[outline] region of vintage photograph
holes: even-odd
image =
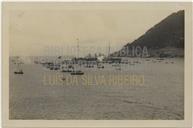
[[[159,3],[151,3],[144,5],[139,3],[134,6],[130,3],[116,3],[112,4],[106,3],[64,3],[53,8],[41,4],[33,3],[30,7],[21,5],[9,11],[9,21],[7,22],[9,30],[9,113],[9,120],[185,120],[185,92],[185,18],[186,10],[178,3],[171,5],[163,3],[159,6]]]

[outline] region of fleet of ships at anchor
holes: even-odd
[[[113,68],[114,66],[116,70],[121,70],[121,65],[120,67],[121,59],[122,58],[114,58],[106,57],[103,54],[97,57],[79,57],[79,39],[77,39],[77,57],[75,57],[69,60],[70,59],[64,59],[62,62],[58,63],[53,62],[48,60],[46,62],[45,60],[41,61],[34,61],[35,64],[41,64],[48,69],[53,70],[59,70],[64,73],[69,73],[72,75],[84,75],[84,72],[80,69],[81,67],[88,68],[92,68],[103,69],[105,68],[104,63],[112,64]],[[16,74],[24,74],[23,70],[21,68],[21,64],[23,64],[21,61],[17,62],[15,60],[14,64],[17,64],[17,70],[13,73]],[[58,56],[57,59],[60,60],[62,59],[62,56]],[[109,48],[108,55],[110,55],[110,45],[109,43]],[[19,60],[19,57],[16,59]]]
[[[116,70],[122,70],[122,68],[121,64],[128,64],[131,66],[136,65],[134,64],[138,64],[142,63],[138,60],[132,61],[134,62],[129,61],[129,59],[124,59],[120,57],[114,57],[110,56],[110,42],[109,45],[108,50],[108,54],[106,57],[104,54],[100,54],[97,56],[91,57],[93,56],[79,57],[79,39],[77,39],[77,56],[73,58],[69,59],[63,58],[63,56],[60,56],[56,57],[54,61],[48,59],[48,60],[44,58],[39,60],[34,60],[35,65],[36,64],[40,64],[50,70],[55,70],[60,71],[64,73],[69,73],[72,75],[84,75],[83,69],[82,71],[81,68],[89,68],[105,69],[107,65],[109,65]],[[16,57],[16,59],[14,60],[12,60],[15,65],[17,65],[17,69],[14,72],[14,74],[19,75],[23,75],[24,73],[21,67],[21,65],[24,63],[21,61],[19,61],[20,57]],[[164,58],[157,58],[157,60],[152,60],[153,63],[160,62],[164,60]],[[145,61],[150,61],[150,58],[146,58]],[[170,62],[164,62],[167,64]],[[172,64],[175,62],[171,62]]]

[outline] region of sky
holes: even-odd
[[[46,5],[28,4],[26,5],[22,5],[14,6],[9,15],[9,29],[10,51],[10,56],[33,56],[56,55],[77,56],[77,46],[79,43],[79,56],[84,56],[88,54],[101,53],[107,54],[109,45],[111,48],[111,53],[120,49],[129,42],[131,42],[136,39],[143,34],[149,29],[156,24],[168,16],[172,13],[184,9],[176,3],[171,5],[167,4],[96,4],[66,4]]]

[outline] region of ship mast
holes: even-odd
[[[108,57],[110,54],[110,42],[109,40],[108,52]]]
[[[77,58],[79,58],[79,39],[77,37]]]

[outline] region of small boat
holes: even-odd
[[[60,68],[60,64],[57,64],[53,65],[53,70],[59,70]]]
[[[164,60],[164,58],[157,58],[157,60]]]
[[[71,65],[70,65],[66,67],[62,67],[62,68],[61,72],[72,72],[74,69],[75,68]]]
[[[49,64],[51,65],[47,65],[47,69],[48,68],[51,70],[59,70],[60,69],[60,65]]]
[[[141,62],[137,61],[133,61],[133,63],[137,63],[137,64]]]
[[[65,81],[67,79],[63,77],[62,80]]]
[[[20,71],[15,71],[14,74],[24,74],[22,70],[18,70]]]
[[[79,70],[71,72],[71,75],[84,75],[84,72],[83,72]]]
[[[120,64],[114,64],[111,66],[116,67],[120,67]]]
[[[60,72],[73,72],[70,70],[63,70]]]
[[[94,68],[94,65],[88,65],[88,64],[84,67],[87,68]]]
[[[21,63],[17,63],[18,68],[17,69],[14,73],[15,74],[24,74],[24,73],[21,68],[21,66],[20,68]]]
[[[75,69],[75,68],[76,67],[72,66],[73,72],[72,70],[71,75],[85,75],[83,74],[85,73],[80,70]],[[78,54],[77,58],[79,58],[79,39],[77,37],[77,48]],[[69,67],[68,66],[68,68],[69,68]]]
[[[99,68],[104,68],[104,66],[100,64],[99,65],[98,63],[97,68],[101,69]]]

